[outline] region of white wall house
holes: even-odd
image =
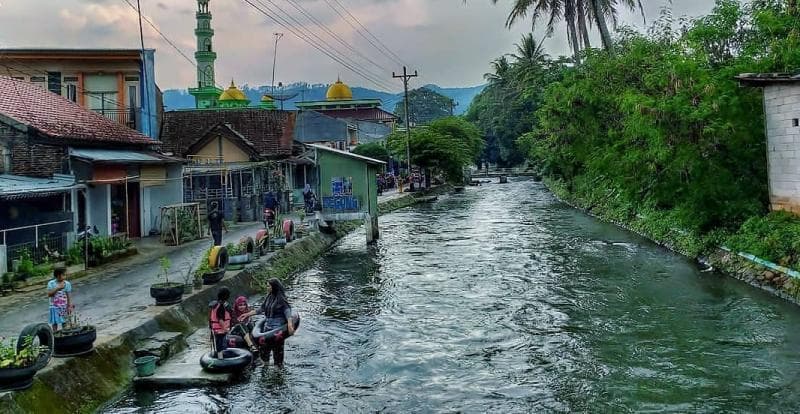
[[[760,87],[764,90],[764,99],[765,131],[767,139],[767,154],[770,201],[772,210],[784,210],[800,214],[800,75],[776,73],[768,74],[741,74],[737,78],[742,85]]]

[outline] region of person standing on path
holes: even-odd
[[[223,215],[219,212],[218,201],[212,201],[209,206],[208,223],[209,221],[209,231],[211,232],[214,242],[214,246],[222,246],[222,234],[223,228],[227,233],[228,229],[225,223]]]
[[[47,285],[47,292],[49,299],[49,322],[52,327],[53,331],[58,331],[59,325],[63,326],[67,318],[74,308],[71,299],[71,295],[72,287],[70,282],[66,280],[66,268],[60,266],[55,268],[53,272],[54,278],[49,281]]]

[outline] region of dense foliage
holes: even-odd
[[[523,163],[526,154],[518,148],[516,142],[521,135],[532,130],[538,122],[536,112],[542,101],[542,96],[547,85],[560,79],[564,68],[563,61],[551,61],[529,33],[521,39],[516,52],[508,57],[504,55],[493,62],[494,72],[484,75],[489,84],[473,101],[464,117],[478,126],[487,144],[479,160],[505,167]]]
[[[500,148],[497,154],[484,154],[502,164],[516,162],[510,142],[519,135],[518,147],[548,177],[590,209],[601,207],[617,220],[630,221],[639,217],[659,218],[659,229],[674,228],[697,236],[736,230],[743,221],[766,214],[768,201],[765,145],[761,91],[740,86],[734,76],[749,72],[793,72],[800,69],[800,24],[795,3],[770,0],[754,2],[745,6],[730,0],[720,0],[709,15],[677,26],[666,12],[646,34],[620,29],[611,51],[586,50],[580,65],[561,64],[545,57],[535,64],[513,55],[511,61],[504,57],[495,61],[495,73],[487,76],[492,84],[477,98],[467,115],[488,136],[488,149]],[[746,249],[744,241],[759,238],[739,239],[739,247]],[[525,52],[525,45],[517,45],[518,52]],[[741,232],[753,233],[745,226]]]
[[[413,125],[426,125],[435,120],[446,117],[451,116],[455,104],[453,100],[446,96],[424,87],[413,90],[408,92],[409,112],[409,122]],[[401,123],[405,123],[405,99],[403,99],[396,104],[394,112],[399,118]]]
[[[455,182],[461,180],[463,168],[475,162],[482,149],[483,143],[478,129],[468,122],[460,118],[454,117],[448,117],[431,122],[429,126],[411,129],[411,138],[409,142],[412,164],[428,169],[435,174],[442,174],[450,181]],[[387,139],[387,145],[397,159],[406,159],[406,133],[402,131],[395,131]]]
[[[368,143],[359,145],[352,150],[353,153],[378,160],[388,162],[390,158],[390,154],[388,149],[381,143],[376,142],[374,143]]]

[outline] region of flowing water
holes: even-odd
[[[491,184],[380,217],[382,239],[374,246],[365,246],[363,231],[349,235],[308,270],[288,282],[289,298],[304,317],[297,335],[286,342],[287,366],[283,370],[258,365],[246,380],[226,388],[131,392],[105,411],[119,413],[406,412],[796,412],[800,410],[800,310],[794,306],[722,275],[699,272],[692,262],[615,227],[600,222],[558,202],[540,183],[513,181],[506,185]]]

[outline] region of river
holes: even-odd
[[[509,184],[489,184],[380,217],[381,240],[373,246],[365,246],[363,230],[347,236],[312,267],[287,283],[289,298],[304,317],[296,336],[287,341],[287,365],[282,371],[270,366],[257,366],[247,380],[226,388],[130,392],[102,412],[118,413],[407,412],[734,412],[797,412],[800,408],[800,313],[796,307],[735,280],[713,273],[700,273],[691,261],[560,203],[539,183],[512,180]]]

